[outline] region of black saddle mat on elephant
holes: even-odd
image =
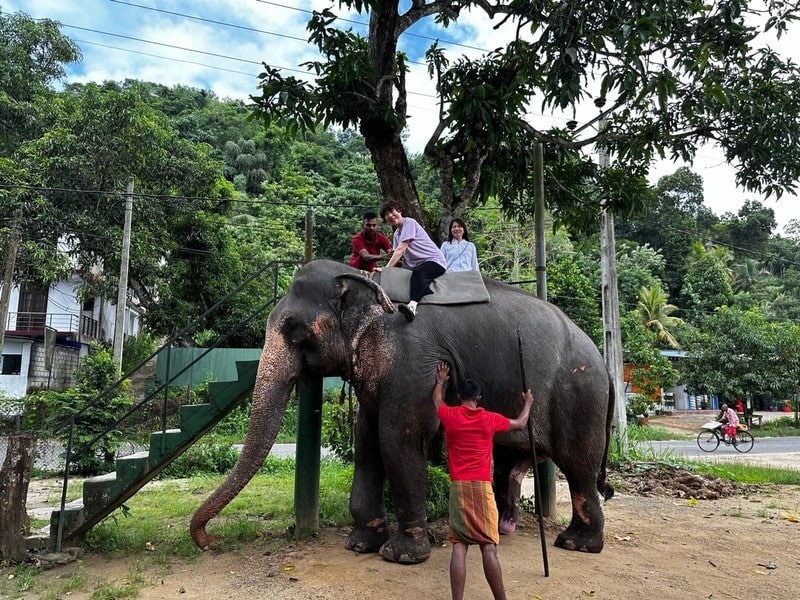
[[[490,296],[480,272],[474,271],[466,272],[448,272],[435,279],[431,284],[432,293],[423,297],[420,303],[431,304],[463,304],[489,302]],[[410,300],[409,295],[411,270],[403,268],[391,267],[382,269],[380,273],[375,273],[374,279],[384,290],[388,296],[393,302],[406,303]]]

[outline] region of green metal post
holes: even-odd
[[[533,174],[534,184],[533,189],[535,212],[534,216],[535,232],[535,250],[537,281],[537,296],[541,299],[547,301],[547,287],[544,218],[545,209],[543,175],[543,143],[535,143],[533,150]],[[556,488],[555,467],[553,461],[548,459],[536,466],[536,477],[540,480],[541,506],[536,507],[537,512],[544,517],[555,516],[556,504]]]
[[[305,538],[319,530],[319,496],[322,401],[323,381],[319,376],[303,383],[300,391],[298,417],[298,431],[296,447],[295,496],[295,538]]]

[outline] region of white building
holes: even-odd
[[[10,398],[21,398],[29,392],[40,389],[64,390],[74,384],[74,373],[80,359],[87,354],[89,344],[94,341],[112,345],[116,318],[116,304],[98,297],[82,303],[77,293],[83,281],[76,272],[69,281],[61,281],[47,288],[26,285],[16,286],[11,290],[8,315],[5,325],[5,333],[0,370],[0,394]],[[125,312],[124,337],[138,336],[142,310],[136,297],[130,293]]]

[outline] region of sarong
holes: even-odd
[[[467,544],[499,544],[498,513],[491,483],[487,481],[451,481],[449,504],[449,540],[454,543],[459,542]]]

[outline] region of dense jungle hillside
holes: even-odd
[[[130,80],[54,86],[62,72],[52,65],[73,60],[79,49],[64,37],[52,64],[31,64],[12,55],[3,59],[0,152],[0,261],[4,257],[16,209],[21,211],[21,234],[14,281],[48,285],[75,268],[84,274],[84,295],[99,293],[114,297],[119,269],[125,187],[132,177],[134,203],[129,280],[146,309],[146,327],[155,336],[167,336],[209,307],[256,270],[276,260],[299,261],[303,259],[308,216],[313,222],[311,245],[314,256],[344,261],[350,253],[350,237],[360,229],[362,214],[382,204],[381,186],[363,137],[351,130],[321,130],[301,136],[253,117],[252,107],[241,101],[219,98],[207,90]],[[689,352],[683,379],[696,390],[711,389],[721,394],[764,393],[787,397],[800,387],[800,220],[793,220],[779,233],[773,211],[754,199],[717,216],[706,205],[702,177],[682,167],[646,189],[616,219],[616,247],[625,361],[649,371],[639,382],[660,386],[675,381],[678,375],[658,350],[677,347]],[[549,298],[601,344],[599,209],[572,222],[548,215],[546,250]],[[499,194],[476,199],[462,212],[485,275],[535,291],[533,215],[503,201]],[[427,228],[437,240],[444,211],[439,176],[425,157],[411,154],[410,166]],[[239,305],[214,321],[189,343],[203,345],[246,316],[269,291],[256,279]],[[231,346],[260,346],[264,322],[255,322],[226,342]],[[292,271],[286,270],[280,285],[287,285]],[[584,199],[591,205],[591,189]]]

